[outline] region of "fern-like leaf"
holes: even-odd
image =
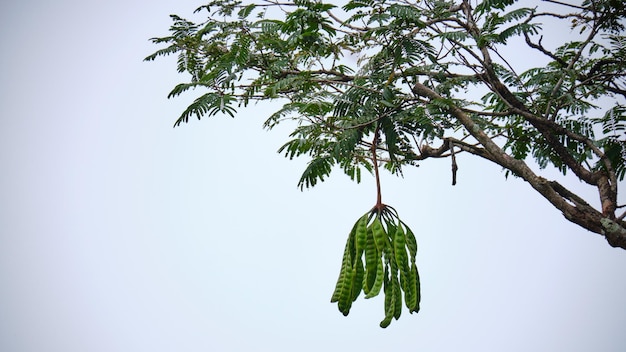
[[[318,181],[324,181],[325,177],[329,176],[332,170],[332,166],[334,165],[334,158],[327,156],[322,156],[314,158],[310,161],[307,167],[304,171],[302,175],[298,184],[301,190],[305,187],[308,188],[312,187],[316,185]]]

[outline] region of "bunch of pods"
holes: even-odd
[[[391,206],[380,204],[365,214],[355,223],[349,235],[343,256],[340,274],[330,302],[337,302],[339,310],[344,316],[348,315],[352,304],[363,290],[366,299],[377,296],[382,289],[385,295],[384,303],[385,317],[379,325],[384,328],[389,326],[393,318],[399,319],[402,309],[402,293],[404,293],[404,302],[410,313],[419,312],[420,294],[420,281],[415,259],[417,250],[417,244],[414,234],[406,224],[400,220],[396,211]]]

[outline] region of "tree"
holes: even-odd
[[[382,203],[379,176],[380,167],[400,176],[403,169],[431,158],[451,158],[453,186],[456,182],[456,153],[467,153],[499,165],[510,175],[523,179],[573,223],[605,237],[610,246],[626,249],[626,212],[619,214],[618,185],[626,173],[626,105],[626,63],[625,8],[620,0],[587,0],[577,3],[543,0],[531,8],[516,6],[514,0],[457,1],[349,0],[341,6],[317,0],[258,0],[254,1],[216,0],[195,10],[208,13],[208,20],[197,23],[172,14],[171,35],[152,39],[154,43],[167,45],[145,59],[150,61],[161,55],[178,54],[177,71],[189,73],[190,81],[176,85],[168,97],[175,97],[193,88],[205,90],[176,120],[175,127],[191,118],[226,114],[234,117],[238,108],[259,101],[279,101],[283,106],[266,120],[264,126],[269,129],[286,120],[298,122],[288,141],[278,150],[290,159],[304,154],[311,158],[299,181],[300,188],[311,187],[324,180],[336,166],[358,182],[363,168],[373,174],[377,182],[377,204],[357,221],[349,235],[333,300],[346,316],[352,303],[363,290],[366,298],[385,293],[385,318],[380,324],[383,328],[400,315],[403,300],[411,313],[419,310],[419,277],[415,263],[417,244],[412,232],[393,208]],[[598,190],[599,207],[559,183],[540,176],[547,166],[572,173],[585,184]],[[522,50],[546,63],[538,67],[514,67],[511,56]],[[569,31],[568,37],[544,29],[544,21]]]

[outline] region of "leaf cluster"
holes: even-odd
[[[409,4],[403,1],[373,0],[349,0],[341,7],[322,1],[302,0],[290,2],[217,0],[197,9],[201,13],[207,10],[208,20],[197,23],[174,15],[169,37],[153,38],[154,43],[167,45],[145,59],[177,53],[177,71],[189,73],[191,81],[175,86],[168,97],[175,97],[192,89],[206,90],[179,117],[175,125],[188,121],[190,116],[236,115],[239,108],[253,101],[275,100],[283,102],[283,107],[265,121],[268,129],[288,119],[297,123],[290,140],[279,149],[288,157],[308,155],[311,159],[299,182],[300,188],[309,187],[324,179],[337,164],[354,180],[359,181],[362,167],[371,171],[371,159],[368,155],[374,130],[378,128],[382,139],[378,149],[387,169],[399,175],[404,167],[424,158],[421,146],[439,141],[459,131],[467,138],[473,138],[449,112],[455,108],[467,109],[481,128],[517,159],[533,157],[542,168],[551,165],[564,172],[570,167],[555,150],[554,141],[558,141],[577,163],[601,164],[602,157],[592,152],[591,144],[615,150],[614,137],[596,137],[601,121],[588,115],[600,108],[594,103],[603,97],[626,94],[625,73],[626,39],[619,30],[623,24],[624,10],[613,1],[584,2],[579,13],[549,15],[570,21],[588,35],[553,49],[545,48],[536,37],[542,33],[541,20],[547,15],[536,8],[515,7],[513,0],[492,0],[479,2],[470,12],[451,1],[426,1]],[[505,59],[495,62],[484,53],[500,56],[498,49],[517,37],[526,39],[530,49],[550,58],[547,65],[528,69],[518,74]],[[553,124],[551,130],[542,132],[525,116],[511,108],[522,106],[528,112]],[[439,94],[441,98],[425,99],[416,94],[413,86],[420,82]],[[480,102],[474,99],[472,91],[488,90]],[[622,169],[625,161],[611,158],[614,167]],[[499,91],[493,80],[505,85],[508,92]],[[505,98],[504,93],[510,94],[515,100]],[[553,141],[545,135],[555,135]]]

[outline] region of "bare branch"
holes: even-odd
[[[578,9],[585,10],[586,10],[586,8],[576,5],[565,3],[560,1],[550,0],[543,0],[541,1],[552,3],[566,6]]]
[[[529,35],[526,33],[524,33],[526,43],[530,47],[538,50],[547,56],[551,58],[557,62],[563,67],[568,67],[567,63],[560,58],[555,55],[551,52],[547,50],[542,46],[541,42],[543,38],[543,36],[541,36],[537,44],[533,43],[530,39]]]

